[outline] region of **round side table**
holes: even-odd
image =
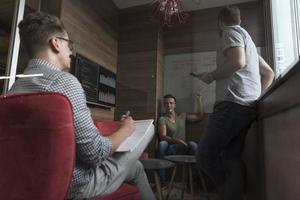
[[[166,159],[175,163],[176,163],[176,166],[173,171],[170,183],[167,194],[167,198],[165,199],[168,199],[172,188],[175,176],[177,167],[177,165],[182,165],[182,184],[181,199],[183,199],[184,195],[185,187],[186,189],[185,180],[185,171],[187,167],[189,177],[188,175],[191,195],[193,198],[194,192],[193,181],[192,168],[192,164],[195,164],[196,162],[195,156],[189,155],[168,155],[170,156],[165,156],[165,160]]]
[[[145,170],[153,171],[154,172],[155,184],[158,197],[159,200],[163,200],[163,195],[161,190],[161,186],[160,179],[158,173],[158,172],[160,169],[164,169],[171,168],[177,166],[172,162],[167,160],[151,158],[146,158],[148,159],[144,159],[140,160],[143,165]]]

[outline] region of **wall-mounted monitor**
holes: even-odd
[[[87,102],[89,104],[104,106],[115,107],[116,87],[116,74],[93,61],[87,58],[82,55],[77,53],[75,58],[74,73],[78,79],[82,86],[86,94]]]

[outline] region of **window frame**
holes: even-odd
[[[268,56],[272,58],[273,68],[277,79],[282,77],[286,75],[290,70],[292,68],[300,61],[300,18],[299,20],[300,14],[300,0],[290,0],[292,12],[291,13],[292,19],[291,19],[293,28],[295,29],[295,35],[294,40],[296,40],[295,49],[296,53],[295,60],[292,62],[287,66],[285,68],[282,73],[278,74],[277,71],[278,64],[277,63],[275,43],[275,32],[274,28],[276,23],[274,17],[273,12],[274,12],[273,8],[273,4],[274,0],[265,0],[265,7],[266,19],[268,26],[270,30],[266,32],[270,35],[271,35],[271,39],[270,43],[272,43],[266,46],[272,49],[271,50],[270,53],[273,54]]]
[[[26,0],[15,0],[15,7],[12,25],[11,35],[8,53],[6,70],[6,74],[9,78],[4,81],[3,90],[3,94],[6,94],[7,92],[11,87],[15,81],[17,69],[18,58],[19,54],[20,40],[18,25],[19,22],[23,19],[25,7]]]

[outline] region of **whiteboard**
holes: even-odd
[[[168,55],[164,57],[164,94],[172,94],[176,97],[177,101],[177,106],[176,110],[179,112],[194,112],[196,108],[196,105],[194,101],[194,95],[198,93],[202,94],[203,100],[204,112],[208,113],[212,112],[215,101],[215,82],[208,85],[204,83],[198,79],[193,77],[188,74],[191,72],[200,73],[213,71],[216,67],[216,51],[210,51],[208,52],[201,52],[181,54],[172,55]]]

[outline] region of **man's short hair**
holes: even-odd
[[[223,8],[222,8],[219,13],[218,16],[218,21],[220,21],[224,23],[224,24],[228,26],[233,25],[239,25],[241,20],[240,19],[240,11],[238,7],[234,6],[227,6]]]
[[[25,48],[29,56],[32,57],[37,53],[44,50],[48,47],[50,39],[56,34],[60,36],[65,36],[65,29],[63,24],[60,19],[55,16],[45,13],[39,12],[29,14],[18,24],[21,43]]]
[[[166,94],[163,98],[165,99],[169,98],[173,98],[176,104],[176,98],[171,94]]]

